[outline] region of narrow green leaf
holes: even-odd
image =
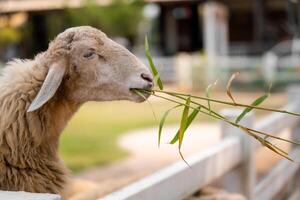
[[[146,35],[145,40],[145,53],[149,63],[152,73],[154,77],[155,81],[159,87],[160,90],[163,90],[163,84],[161,80],[160,76],[156,67],[155,66],[149,50],[149,45],[148,40]]]
[[[185,106],[183,110],[180,126],[179,131],[179,149],[181,149],[182,144],[184,136],[184,135],[187,125],[188,116],[189,112],[189,108],[191,99],[189,96],[186,101]]]
[[[154,82],[158,84],[158,83],[160,79],[160,75],[158,74],[154,76]]]
[[[188,128],[196,117],[199,112],[201,108],[201,106],[197,107],[197,109],[193,109],[195,110],[190,114],[188,118],[187,123],[186,129]],[[179,137],[179,129],[176,134],[172,140],[171,140],[170,144],[174,144],[178,141]]]
[[[165,123],[165,121],[170,112],[176,108],[177,108],[183,105],[177,105],[175,106],[170,109],[166,111],[161,119],[159,124],[158,139],[158,146],[160,146],[160,142],[161,138],[162,129]]]
[[[270,95],[271,87],[271,83],[269,87],[268,93],[265,94],[261,96],[251,103],[251,106],[257,106],[264,102]],[[244,109],[241,114],[237,117],[235,122],[238,123],[239,123],[246,114],[250,112],[255,108],[252,107],[248,107]]]
[[[179,132],[178,130],[176,134],[170,142],[170,144],[174,144],[178,141],[179,137]]]

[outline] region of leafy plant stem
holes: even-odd
[[[291,143],[293,144],[300,145],[300,143],[298,142],[290,141],[290,140],[275,136],[259,131],[253,129],[237,124],[234,122],[227,119],[223,117],[223,118],[220,117],[215,115],[211,115],[210,113],[202,111],[202,110],[186,104],[172,99],[155,94],[151,94],[159,98],[161,98],[183,106],[189,106],[190,108],[195,110],[195,109],[204,114],[212,117],[216,119],[225,121],[225,122],[230,124],[234,126],[243,130],[244,131],[249,131],[253,132],[276,139]],[[202,105],[203,109],[205,106]],[[263,141],[264,139],[260,137]],[[255,135],[258,137],[260,136]],[[202,104],[197,104],[200,105]]]
[[[174,92],[163,91],[157,90],[151,90],[152,91],[154,92],[158,92],[163,93],[170,95],[176,95],[188,97],[189,96],[196,99],[206,100],[206,101],[208,100],[212,102],[228,105],[238,107],[242,107],[251,108],[259,110],[263,110],[267,111],[276,112],[293,115],[296,116],[300,117],[300,113],[291,112],[289,111],[276,109],[263,107],[257,106],[253,106],[239,103],[235,103],[219,100],[209,98],[186,94]],[[147,91],[150,92],[150,91],[150,90],[145,90],[143,88],[143,91]],[[139,88],[138,90],[140,90]]]

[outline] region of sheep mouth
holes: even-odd
[[[151,92],[143,88],[130,88],[130,90],[129,88],[130,92],[134,97],[137,102],[142,102],[146,100],[150,97],[151,93]]]

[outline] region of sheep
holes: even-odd
[[[21,191],[44,193],[54,193],[63,195],[69,180],[69,172],[58,156],[59,138],[62,131],[70,119],[83,103],[90,101],[102,101],[125,100],[140,102],[146,100],[130,90],[132,88],[144,88],[151,89],[153,85],[153,78],[148,68],[126,49],[108,38],[104,33],[97,29],[89,26],[82,26],[70,28],[59,34],[49,45],[47,50],[35,56],[34,60],[21,60],[17,59],[7,64],[0,77],[0,190]]]

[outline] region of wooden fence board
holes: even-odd
[[[141,200],[139,199],[148,200],[158,199],[169,200],[178,200],[190,195],[212,181],[212,180],[221,176],[241,162],[241,148],[239,139],[232,137],[225,140],[215,146],[188,159],[187,160],[191,167],[190,169],[182,160],[174,164],[127,187],[100,199],[109,200]]]

